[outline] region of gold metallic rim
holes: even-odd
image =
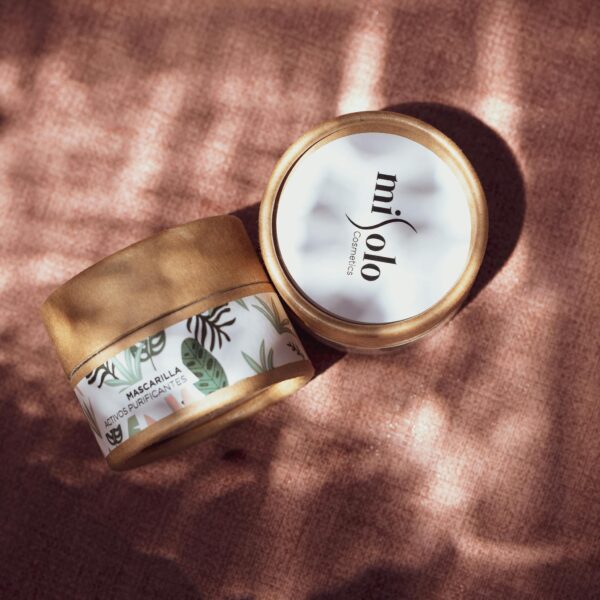
[[[392,348],[418,339],[452,316],[466,298],[483,260],[488,235],[488,211],[483,189],[472,165],[456,144],[437,129],[426,123],[410,116],[384,111],[371,111],[345,115],[321,124],[297,140],[284,154],[277,164],[269,181],[261,204],[259,218],[259,237],[262,254],[267,270],[277,291],[306,328],[326,343],[349,350],[372,351]],[[350,134],[364,132],[390,133],[409,138],[431,150],[447,163],[466,191],[470,208],[472,232],[468,262],[460,278],[441,300],[426,311],[411,318],[391,323],[375,324],[362,324],[338,318],[316,306],[294,285],[279,256],[274,226],[279,195],[289,173],[302,156],[331,141]]]
[[[119,471],[128,470],[171,455],[212,436],[227,427],[244,420],[270,405],[292,394],[306,384],[313,376],[314,370],[309,360],[302,360],[275,368],[267,372],[250,377],[215,392],[206,397],[206,403],[194,403],[155,423],[121,444],[106,457],[110,469]]]

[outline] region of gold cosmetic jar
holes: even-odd
[[[371,352],[393,349],[424,336],[449,319],[466,299],[482,262],[487,241],[488,223],[487,207],[482,187],[471,164],[454,142],[426,122],[401,114],[379,111],[348,114],[319,125],[298,139],[285,153],[273,171],[260,207],[259,234],[263,259],[274,286],[301,324],[327,345],[350,351]]]
[[[43,321],[57,349],[59,358],[109,466],[116,471],[131,468],[168,455],[202,440],[227,426],[244,419],[302,387],[313,376],[313,369],[239,219],[221,215],[169,229],[109,256],[78,275],[53,292],[42,307]]]

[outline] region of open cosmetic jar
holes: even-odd
[[[116,470],[129,469],[175,452],[203,439],[296,391],[313,376],[313,368],[263,269],[240,220],[230,215],[205,219],[169,229],[111,255],[74,277],[51,294],[42,307],[43,320],[58,352],[59,358],[109,466]]]
[[[345,115],[317,126],[299,139],[283,155],[272,174],[261,205],[259,221],[261,252],[274,286],[301,323],[321,341],[344,350],[366,352],[389,350],[423,337],[452,316],[466,298],[484,257],[488,227],[487,207],[482,187],[471,164],[454,142],[432,126],[407,115],[378,111]]]

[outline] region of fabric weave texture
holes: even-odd
[[[5,0],[0,3],[0,453],[0,592],[5,598],[350,599],[575,599],[600,597],[600,347],[600,218],[598,208],[600,125],[600,4],[590,1],[452,1],[144,2]],[[210,441],[166,461],[120,475],[108,471],[41,324],[38,308],[53,288],[106,255],[166,227],[214,214],[240,215],[256,241],[257,206],[274,165],[287,146],[312,126],[342,113],[386,108],[423,118],[451,136],[474,163],[490,204],[490,241],[484,265],[468,302],[445,328],[395,354],[380,356],[343,355],[302,336],[318,376],[298,394]]]

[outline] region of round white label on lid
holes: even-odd
[[[300,292],[318,307],[340,318],[361,323],[389,323],[413,317],[429,309],[444,297],[460,278],[468,262],[471,236],[471,219],[467,193],[448,165],[425,146],[399,135],[373,132],[352,134],[333,140],[302,156],[288,175],[277,204],[275,236],[281,260]]]

